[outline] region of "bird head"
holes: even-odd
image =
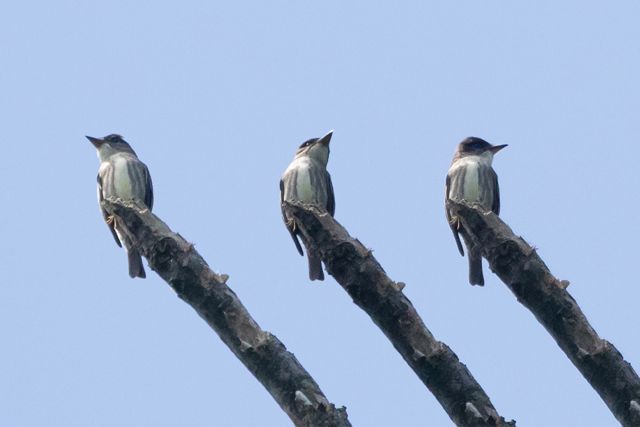
[[[483,155],[491,157],[496,153],[507,146],[507,144],[499,145],[493,145],[480,138],[474,137],[467,137],[458,145],[457,154],[456,152],[457,157],[461,157],[473,155],[479,156]]]
[[[330,151],[329,145],[332,137],[333,131],[329,131],[327,134],[320,138],[313,138],[306,141],[299,147],[296,153],[296,157],[307,156],[319,162],[326,167]]]
[[[87,136],[86,137],[94,146],[97,149],[99,158],[103,160],[113,154],[121,152],[127,152],[135,155],[135,153],[129,144],[123,139],[121,135],[115,134],[111,134],[102,138],[98,138]]]

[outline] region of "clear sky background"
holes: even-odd
[[[332,403],[346,406],[353,426],[451,426],[446,413],[377,328],[330,276],[324,283],[308,282],[306,260],[297,254],[280,217],[278,181],[300,142],[335,129],[329,166],[336,193],[336,219],[373,251],[392,279],[406,283],[405,292],[436,337],[451,346],[485,390],[500,413],[523,426],[616,426],[615,418],[538,322],[485,266],[486,287],[467,285],[467,260],[460,257],[443,214],[444,179],[456,144],[469,134],[510,146],[495,157],[502,193],[502,218],[533,245],[557,277],[571,281],[570,291],[600,335],[612,342],[636,369],[640,368],[638,253],[638,181],[640,84],[640,5],[637,1],[445,2],[302,2],[22,1],[0,5],[0,193],[2,201],[0,260],[0,426],[285,426],[291,423],[271,397],[190,307],[150,270],[146,280],[129,280],[124,252],[117,248],[100,215],[95,197],[96,153],[84,135],[123,134],[150,169],[155,188],[155,213],[192,243],[216,271],[230,275],[229,284],[261,326],[279,337],[313,376]]]

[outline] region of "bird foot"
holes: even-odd
[[[452,227],[457,231],[461,229],[461,222],[458,217],[452,217],[449,222]]]

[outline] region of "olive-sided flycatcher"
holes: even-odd
[[[326,168],[330,151],[329,145],[332,135],[332,130],[323,137],[310,139],[303,143],[298,149],[293,160],[283,174],[280,181],[281,201],[296,202],[315,206],[321,210],[326,211],[333,217],[335,210],[335,201],[331,178]],[[309,249],[310,245],[306,243],[303,236],[298,230],[293,218],[288,218],[283,206],[282,213],[285,224],[292,237],[298,252],[303,256],[303,251],[297,236],[301,238],[306,247],[309,266],[309,279],[314,280],[324,280],[321,259],[318,255]]]
[[[500,201],[498,181],[497,175],[492,167],[492,161],[495,153],[508,145],[492,145],[484,140],[476,137],[468,137],[459,144],[455,153],[446,178],[446,200],[465,201],[474,204],[479,204],[483,210],[494,212],[498,216],[500,209]],[[472,244],[460,222],[446,209],[447,217],[455,238],[459,252],[464,256],[464,252],[459,235],[461,234],[467,247],[469,263],[469,284],[484,286],[482,267],[482,260],[479,249]]]
[[[112,134],[102,138],[86,137],[96,147],[100,165],[97,180],[98,184],[97,189],[99,203],[109,197],[115,197],[125,200],[133,200],[144,203],[150,211],[153,206],[153,189],[150,174],[145,164],[140,161],[132,148],[120,135]],[[128,256],[129,275],[133,278],[137,277],[145,278],[146,276],[141,257],[128,236],[121,230],[117,218],[108,214],[100,204],[100,208],[104,219],[108,226],[118,246],[124,246]]]

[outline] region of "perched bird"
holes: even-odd
[[[322,210],[326,210],[332,217],[335,212],[335,203],[333,187],[330,175],[326,169],[330,151],[329,145],[333,131],[329,131],[325,136],[308,140],[299,147],[293,160],[283,174],[280,181],[281,202],[295,202],[312,205]],[[288,218],[282,204],[282,213],[285,224],[292,237],[298,252],[303,255],[302,248],[297,237],[301,238],[306,247],[309,266],[309,276],[311,280],[324,280],[324,276],[320,257],[310,249],[310,245],[305,242],[304,237],[298,230],[294,218]]]
[[[144,203],[150,211],[153,206],[153,190],[151,178],[146,165],[139,160],[136,154],[130,146],[120,135],[112,134],[102,138],[86,137],[96,147],[100,165],[97,180],[98,184],[97,189],[101,212],[117,244],[122,247],[123,243],[128,256],[129,275],[133,278],[137,277],[145,278],[146,276],[140,255],[127,235],[119,224],[117,218],[108,214],[102,207],[101,202],[107,197],[115,197],[125,200],[133,200]]]
[[[446,199],[459,202],[463,201],[478,204],[486,211],[492,211],[498,216],[500,209],[500,199],[497,175],[492,167],[493,155],[508,145],[492,145],[484,140],[476,137],[468,137],[459,144],[455,153],[446,178]],[[482,260],[479,249],[473,246],[465,231],[457,218],[453,217],[450,211],[446,209],[447,218],[453,232],[460,254],[464,256],[464,252],[459,235],[461,234],[467,247],[469,263],[469,284],[484,286],[484,280],[482,270]]]

